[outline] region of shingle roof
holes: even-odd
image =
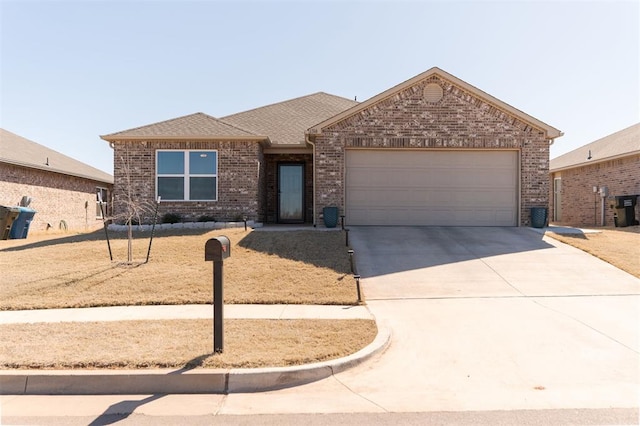
[[[113,176],[100,170],[65,155],[32,141],[22,137],[3,129],[0,129],[0,162],[6,163],[63,174],[84,178],[106,183],[113,184],[114,180]]]
[[[352,100],[321,92],[316,93],[230,115],[222,118],[223,121],[262,135],[268,135],[272,145],[305,145],[305,132],[309,127],[344,111],[358,104],[358,102]]]
[[[555,158],[550,161],[550,171],[555,171],[599,162],[621,157],[640,153],[640,123],[639,123],[602,138]],[[591,155],[591,159],[587,158]]]
[[[215,118],[203,113],[200,112],[139,127],[101,136],[102,139],[109,141],[121,140],[152,139],[212,139],[225,137],[232,138],[266,139],[266,136],[242,129],[234,125]]]

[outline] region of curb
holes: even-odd
[[[358,365],[386,349],[391,342],[391,331],[382,327],[372,343],[354,354],[334,360],[298,366],[248,369],[178,369],[160,369],[147,371],[133,370],[90,370],[86,371],[58,370],[26,370],[0,371],[0,395],[111,395],[134,394],[172,394],[241,393],[260,392],[302,385],[323,379]]]

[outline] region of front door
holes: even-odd
[[[554,209],[553,220],[557,222],[562,221],[562,198],[561,200],[562,191],[561,178],[554,178]]]
[[[278,222],[283,223],[304,223],[304,164],[278,164]]]

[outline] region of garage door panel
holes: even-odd
[[[445,151],[429,152],[407,151],[347,151],[347,183],[346,206],[347,223],[354,225],[410,225],[515,226],[517,214],[517,151]]]

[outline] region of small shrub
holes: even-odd
[[[174,213],[165,213],[162,217],[162,223],[168,223],[170,224],[177,223],[181,222],[182,218],[180,214]]]
[[[217,220],[213,217],[215,216],[207,215],[203,215],[198,218],[198,222],[214,222]]]

